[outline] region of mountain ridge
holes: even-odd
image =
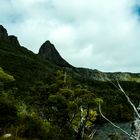
[[[94,69],[82,68],[75,67],[70,64],[63,58],[61,56],[53,44],[48,40],[44,43],[41,46],[37,55],[27,49],[21,46],[19,42],[17,37],[13,35],[8,35],[7,31],[1,24],[0,26],[0,44],[6,47],[0,47],[1,51],[6,51],[6,53],[14,53],[13,55],[17,54],[18,56],[19,52],[21,54],[20,56],[21,58],[21,55],[27,59],[27,57],[31,59],[29,60],[35,61],[32,59],[36,59],[36,61],[40,61],[40,65],[43,62],[47,63],[46,67],[45,64],[43,67],[46,69],[51,69],[49,70],[50,72],[52,68],[49,68],[48,63],[53,66],[50,67],[58,67],[70,73],[76,78],[86,79],[100,81],[112,81],[116,80],[123,81],[131,81],[140,82],[140,75],[139,73],[121,72],[102,72],[98,70]],[[4,57],[3,60],[5,59]],[[6,67],[5,65],[4,67]]]
[[[1,24],[0,26],[0,41],[4,41],[3,42],[11,44],[12,46],[19,47],[20,45],[20,44],[17,37],[13,35],[8,35],[7,31]]]
[[[64,60],[54,46],[50,41],[46,41],[45,45],[41,45],[46,48],[40,48],[39,54],[36,54],[22,46],[17,46],[15,42],[11,43],[8,36],[7,30],[3,28],[0,31],[0,66],[3,71],[7,74],[13,76],[14,80],[14,85],[17,91],[14,93],[16,98],[17,99],[24,102],[29,106],[34,104],[35,108],[39,106],[43,103],[44,109],[46,109],[46,100],[55,93],[61,96],[63,93],[59,93],[59,87],[64,88],[64,79],[69,84],[65,86],[68,93],[73,94],[73,93],[69,92],[69,89],[76,90],[82,89],[85,91],[77,95],[74,97],[82,96],[87,88],[94,96],[101,98],[104,102],[102,108],[104,112],[103,112],[110,120],[115,121],[131,121],[133,117],[133,111],[127,103],[127,102],[123,96],[115,86],[116,81],[119,81],[123,88],[127,93],[134,103],[137,105],[140,99],[140,74],[119,72],[113,73],[107,73],[94,69],[83,68],[79,68],[71,66],[68,62]],[[96,122],[103,123],[102,119],[99,117]],[[39,108],[39,112],[43,108]],[[48,87],[49,88],[51,92],[48,91]],[[16,37],[15,40],[19,41]],[[70,96],[67,93],[66,96]],[[6,87],[10,85],[8,84]],[[77,91],[74,92],[77,93]]]
[[[64,60],[56,49],[54,45],[48,40],[46,42],[42,44],[39,50],[38,55],[40,55],[42,58],[47,59],[54,62],[55,63],[60,66],[65,67],[73,67],[73,66],[69,64],[66,60]]]

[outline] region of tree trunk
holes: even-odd
[[[84,117],[82,113],[83,109],[81,105],[81,119],[80,126],[77,133],[76,138],[76,140],[82,140],[82,138],[84,134],[84,128],[88,119],[89,115],[89,106],[87,106],[87,113],[85,117]]]

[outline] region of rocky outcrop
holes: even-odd
[[[89,79],[99,81],[105,81],[103,82],[108,81],[131,81],[140,82],[140,74],[138,73],[121,72],[104,72],[94,69],[95,70],[84,68],[77,68],[75,69],[74,69],[76,74],[78,75],[76,76],[82,77],[86,79]],[[71,71],[73,71],[72,69]]]
[[[62,68],[64,68],[64,70],[72,74],[75,78],[76,80],[77,76],[79,79],[85,79],[86,81],[90,80],[103,81],[107,81],[111,80],[111,81],[115,80],[124,81],[131,81],[140,82],[140,73],[137,73],[137,74],[122,72],[124,73],[119,72],[111,73],[106,73],[96,70],[89,69],[85,68],[78,68],[74,67],[67,62],[67,61],[63,59],[55,47],[50,41],[47,41],[40,47],[38,55],[44,59],[49,61],[53,65],[54,63],[61,67]],[[7,31],[1,24],[0,27],[0,45],[2,46],[6,46],[7,48],[11,47],[15,47],[14,49],[17,51],[16,48],[17,47],[21,46],[20,45],[16,36],[12,35],[9,35],[9,37]]]
[[[16,47],[20,46],[19,42],[16,36],[12,35],[9,35],[8,38],[9,42],[12,46],[16,46]]]
[[[38,54],[43,58],[47,60],[49,60],[53,62],[62,67],[72,67],[69,63],[62,58],[58,52],[53,44],[52,45],[50,41],[47,41],[40,47],[39,52]]]
[[[10,46],[15,46],[16,47],[20,46],[19,42],[16,36],[12,35],[9,35],[9,37],[7,31],[1,24],[0,27],[0,42],[2,42],[12,45]]]
[[[60,56],[60,55],[53,44],[52,45],[50,41],[46,41],[40,48],[38,54],[44,59],[51,61],[55,63],[61,67],[64,67],[66,72],[70,73],[74,73],[72,74],[76,76],[74,77],[78,77],[83,79],[101,81],[112,81],[116,80],[123,81],[133,81],[140,82],[140,74],[135,74],[123,72],[108,73],[102,72],[98,70],[94,69],[95,70],[84,68],[77,68],[72,66]]]
[[[0,41],[8,41],[8,34],[6,29],[1,25],[0,26]]]

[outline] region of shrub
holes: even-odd
[[[17,111],[16,106],[9,102],[7,102],[4,100],[0,100],[0,127],[4,128],[5,127],[7,126],[15,123],[18,117],[17,116]]]

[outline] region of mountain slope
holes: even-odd
[[[28,88],[30,84],[31,85],[37,81],[42,80],[46,78],[47,79],[49,74],[53,73],[57,68],[59,66],[57,66],[51,62],[42,59],[37,55],[23,47],[19,45],[19,43],[16,36],[8,36],[6,29],[3,28],[5,27],[0,26],[0,66],[6,71],[10,74],[14,76],[17,82],[18,87],[24,88]]]
[[[103,100],[102,109],[103,114],[112,121],[122,122],[123,121],[132,121],[133,117],[133,110],[125,98],[114,85],[117,79],[132,101],[136,106],[139,104],[140,96],[140,74],[126,73],[116,72],[118,73],[105,73],[98,70],[94,70],[83,68],[78,68],[74,67],[64,60],[50,41],[46,41],[40,48],[38,54],[35,54],[29,50],[21,46],[16,36],[11,35],[9,36],[6,29],[2,26],[0,26],[0,115],[0,137],[2,133],[9,132],[13,135],[26,138],[30,140],[32,139],[45,140],[75,140],[80,133],[76,133],[81,129],[74,130],[78,129],[81,119],[81,111],[83,108],[83,116],[89,112],[91,116],[87,117],[88,118],[93,119],[91,125],[106,122],[99,114],[97,103],[95,102],[97,98]],[[85,134],[89,135],[92,131],[86,129]],[[91,110],[88,110],[89,106]]]
[[[62,67],[73,67],[71,65],[62,58],[56,49],[53,44],[52,45],[50,41],[45,41],[47,42],[43,43],[44,44],[40,47],[39,52],[38,54],[43,58],[46,60],[49,60],[53,62]]]
[[[49,41],[47,41],[40,47],[38,55],[42,57],[44,60],[48,60],[56,64],[61,67],[62,67],[67,71],[68,71],[74,75],[78,77],[84,78],[92,80],[103,81],[113,80],[126,81],[133,81],[140,82],[140,74],[129,73],[125,72],[124,73],[120,72],[108,73],[102,72],[98,70],[93,70],[85,68],[78,68],[74,67],[68,63],[68,62],[64,60],[56,49],[54,45]]]
[[[96,95],[104,100],[104,104],[103,109],[105,112],[105,114],[113,120],[132,120],[132,110],[130,110],[130,106],[127,104],[125,99],[113,85],[111,82],[115,83],[116,79],[120,82],[124,89],[136,104],[140,98],[140,74],[126,73],[116,72],[118,73],[105,73],[98,70],[94,70],[83,68],[77,68],[72,66],[66,61],[62,58],[54,46],[48,40],[43,44],[39,50],[39,54],[35,54],[29,50],[21,46],[16,36],[8,36],[6,29],[2,26],[0,26],[0,67],[2,67],[6,73],[7,73],[15,77],[17,87],[19,90],[19,96],[21,96],[24,100],[29,93],[30,88],[34,86],[38,82],[43,82],[46,84],[55,83],[55,74],[57,70],[65,71],[67,75],[71,76],[72,80],[72,88],[75,88],[75,86],[79,85],[83,87],[86,87],[93,91]],[[114,113],[110,113],[115,109],[117,111]],[[123,108],[122,106],[126,106]],[[118,114],[119,111],[119,116]]]
[[[105,73],[97,70],[93,70],[84,68],[78,68],[74,67],[62,58],[56,49],[54,45],[49,42],[51,41],[46,41],[40,48],[38,54],[34,54],[34,53],[21,46],[17,38],[18,37],[11,35],[9,37],[7,31],[1,24],[0,29],[0,66],[14,75],[16,79],[20,79],[20,81],[25,80],[28,84],[28,80],[30,82],[37,81],[35,80],[37,77],[37,80],[47,78],[47,76],[57,69],[63,69],[69,73],[73,76],[73,78],[81,80],[82,79],[86,79],[86,81],[91,80],[101,81],[116,80],[116,79],[120,81],[133,81],[140,82],[140,74],[126,73],[116,72],[118,73]]]

